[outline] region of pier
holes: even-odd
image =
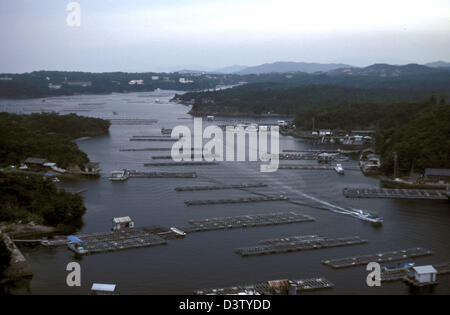
[[[291,211],[292,212],[284,212],[268,214],[248,215],[229,217],[222,217],[199,220],[189,220],[189,226],[179,228],[187,233],[219,230],[228,229],[245,228],[276,225],[289,224],[315,221],[315,219],[310,216]]]
[[[144,167],[152,167],[171,166],[190,166],[213,165],[217,165],[217,163],[216,162],[212,162],[200,161],[199,162],[195,161],[181,161],[183,162],[179,162],[159,163],[146,163],[145,162]]]
[[[245,203],[258,202],[281,201],[285,201],[289,200],[289,198],[285,196],[281,196],[279,197],[253,197],[234,199],[227,199],[205,200],[188,200],[184,203],[188,206],[213,205],[218,204],[226,204]]]
[[[233,184],[229,185],[213,186],[192,186],[176,187],[175,190],[180,192],[189,191],[194,191],[215,190],[236,189],[254,188],[258,188],[265,187],[269,186],[266,184],[260,183],[257,183],[253,184]]]
[[[413,199],[436,200],[448,200],[450,195],[450,191],[440,190],[430,190],[408,189],[398,189],[376,188],[343,188],[343,195],[347,198],[378,198],[401,199]]]
[[[328,266],[336,269],[368,264],[370,262],[376,262],[381,263],[406,259],[431,255],[433,253],[429,250],[418,247],[418,248],[405,249],[369,255],[358,256],[336,259],[323,261],[324,264]]]
[[[32,277],[33,273],[29,264],[25,257],[10,237],[9,235],[0,232],[0,241],[4,240],[3,241],[5,245],[8,249],[10,253],[11,257],[10,264],[4,273],[5,278],[8,279],[15,280],[23,278]]]
[[[331,238],[315,235],[308,235],[306,236],[297,236],[277,239],[261,241],[259,245],[255,246],[240,248],[236,250],[237,254],[243,257],[263,255],[267,255],[285,253],[317,249],[346,246],[368,243],[367,240],[362,239],[358,236],[338,238]]]
[[[129,177],[130,178],[196,178],[197,176],[198,175],[194,172],[131,172],[130,170]]]
[[[324,278],[310,278],[312,279],[296,280],[290,280],[286,279],[282,280],[273,280],[249,285],[235,286],[213,289],[207,289],[199,290],[194,293],[197,295],[253,295],[257,294],[262,295],[294,295],[309,291],[324,289],[329,289],[335,286],[334,284]]]

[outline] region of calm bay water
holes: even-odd
[[[197,171],[197,179],[131,179],[122,183],[112,183],[107,178],[111,171],[124,168],[149,171],[142,163],[152,162],[152,156],[166,155],[170,152],[120,152],[125,148],[170,147],[172,142],[129,142],[130,137],[138,135],[160,135],[161,128],[172,128],[177,125],[186,125],[192,129],[193,119],[188,113],[189,107],[169,102],[175,91],[158,91],[151,93],[143,93],[64,97],[16,101],[0,100],[0,110],[23,112],[55,110],[62,113],[75,112],[81,115],[113,119],[124,118],[157,119],[157,123],[150,125],[112,125],[108,136],[77,141],[79,147],[89,155],[90,159],[101,163],[102,177],[96,180],[83,179],[64,182],[60,185],[72,191],[86,189],[83,194],[87,209],[82,233],[108,231],[111,227],[111,218],[130,215],[138,226],[160,225],[165,226],[184,226],[191,219],[197,219],[250,214],[259,214],[293,210],[315,217],[315,222],[247,229],[194,233],[181,240],[171,241],[165,246],[94,255],[78,259],[67,248],[22,248],[30,262],[35,275],[27,287],[18,289],[16,293],[47,294],[89,294],[92,282],[115,283],[119,294],[189,294],[198,289],[252,283],[276,279],[301,279],[322,276],[336,284],[334,289],[314,292],[320,294],[409,294],[409,288],[401,282],[385,283],[379,288],[367,288],[365,267],[334,270],[321,264],[322,260],[415,247],[433,249],[434,255],[416,259],[418,265],[450,261],[450,209],[448,202],[371,199],[347,199],[342,196],[342,188],[349,186],[379,186],[378,179],[363,176],[361,172],[348,170],[343,177],[332,171],[294,170],[279,170],[275,173],[259,173],[259,163],[241,162],[227,162],[210,166],[160,167],[155,170],[180,171]],[[318,234],[331,237],[359,236],[368,240],[369,244],[250,258],[242,258],[234,253],[235,248],[254,245],[261,240],[288,236]],[[183,200],[252,197],[252,191],[272,195],[284,194],[297,203],[277,202],[186,207]],[[255,188],[248,191],[236,190],[185,192],[175,192],[175,186],[266,182],[268,188]],[[376,210],[385,220],[383,226],[378,228],[357,219],[331,211],[338,208]],[[72,261],[79,261],[82,269],[82,288],[66,287],[66,265]],[[316,149],[301,139],[281,137],[280,149]],[[269,123],[275,121],[244,118],[217,118],[215,124],[233,124],[246,122]],[[450,294],[450,276],[437,276],[440,283],[433,293]],[[356,166],[358,161],[348,161],[343,166]]]

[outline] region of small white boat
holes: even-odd
[[[182,237],[186,236],[186,233],[183,231],[175,227],[171,227],[170,230],[178,235]]]
[[[129,171],[124,169],[125,170],[119,171],[115,171],[111,172],[111,177],[110,175],[109,180],[114,181],[124,181],[128,179],[129,177]]]
[[[341,164],[336,164],[336,166],[334,168],[337,173],[341,175],[344,175],[344,169]]]
[[[371,223],[376,225],[380,225],[383,223],[383,219],[377,215],[372,213],[365,212],[361,210],[358,210],[355,214],[356,217],[365,221],[371,222]]]

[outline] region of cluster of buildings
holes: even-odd
[[[39,172],[46,172],[45,175],[49,177],[55,176],[55,174],[49,172],[53,171],[60,174],[68,173],[94,176],[98,176],[100,172],[100,164],[95,162],[91,162],[87,163],[81,168],[78,166],[73,165],[65,169],[58,167],[56,163],[48,161],[47,159],[40,158],[28,157],[19,167],[20,170],[27,170]]]

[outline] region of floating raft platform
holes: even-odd
[[[316,221],[313,217],[292,211],[290,212],[284,212],[268,214],[250,215],[227,217],[222,217],[199,220],[190,220],[189,222],[190,226],[179,228],[187,233],[219,230],[228,229],[245,228],[276,225],[289,224]]]
[[[83,235],[77,236],[86,244],[82,247],[88,252],[82,254],[88,255],[92,254],[117,251],[129,249],[141,248],[168,244],[167,241],[161,237],[148,231],[143,228],[134,228],[132,229],[128,229],[110,232]]]
[[[158,122],[158,120],[154,119],[134,119],[130,118],[128,119],[111,119],[109,120],[112,125],[150,125]]]
[[[170,142],[175,142],[179,140],[179,139],[163,137],[158,138],[154,137],[156,138],[131,138],[128,140],[133,141],[153,141]]]
[[[310,149],[299,150],[291,149],[285,149],[281,152],[288,153],[301,153],[305,152],[310,153],[339,153],[342,151],[334,150],[324,150],[316,149],[318,150]]]
[[[130,172],[129,177],[130,178],[196,178],[197,176],[198,175],[194,172]]]
[[[329,289],[334,287],[334,284],[324,278],[311,278],[313,279],[295,280],[274,280],[250,285],[226,287],[225,288],[209,289],[205,289],[194,292],[197,295],[227,295],[248,294],[271,295],[296,295],[305,292],[323,289]]]
[[[279,165],[278,168],[281,169],[286,169],[290,170],[291,169],[310,170],[334,170],[336,169],[332,166],[314,165],[306,165],[286,164],[284,165]],[[345,167],[345,170],[351,170],[358,171],[361,170],[357,167]]]
[[[135,136],[132,136],[132,138],[171,138],[171,136],[167,135],[139,135],[141,136],[137,135],[133,135]]]
[[[283,154],[279,154],[279,160],[316,160],[318,159],[318,155],[316,154],[291,154],[281,153]]]
[[[216,204],[226,204],[245,203],[258,202],[281,201],[285,201],[289,200],[289,198],[285,196],[281,196],[279,197],[253,197],[234,199],[227,199],[205,200],[188,200],[184,203],[188,206],[213,205]]]
[[[144,167],[151,167],[170,166],[192,166],[211,165],[217,165],[217,163],[216,162],[198,161],[200,162],[194,161],[181,161],[183,162],[179,162],[159,163],[146,163],[145,162]]]
[[[140,151],[170,151],[173,149],[171,148],[132,148],[128,149],[120,149],[119,151],[124,152],[131,151],[129,152]]]
[[[343,195],[348,198],[381,198],[404,199],[416,199],[439,200],[448,200],[450,196],[450,192],[443,190],[430,190],[408,189],[398,189],[376,188],[343,188]]]
[[[236,250],[236,253],[243,257],[284,253],[326,248],[335,247],[347,246],[367,243],[367,241],[357,236],[331,239],[331,238],[315,235],[308,235],[306,236],[298,236],[276,239],[261,241],[260,245],[248,247],[240,248]]]
[[[266,184],[260,183],[256,183],[254,184],[235,184],[216,186],[192,186],[176,187],[175,190],[180,192],[189,191],[195,191],[214,190],[237,189],[254,188],[260,188],[269,186]]]
[[[350,257],[338,259],[330,260],[323,261],[324,264],[335,269],[342,268],[364,265],[368,264],[370,262],[376,262],[380,263],[401,260],[412,258],[425,256],[432,255],[432,251],[418,247],[418,248],[405,249],[369,255]]]

